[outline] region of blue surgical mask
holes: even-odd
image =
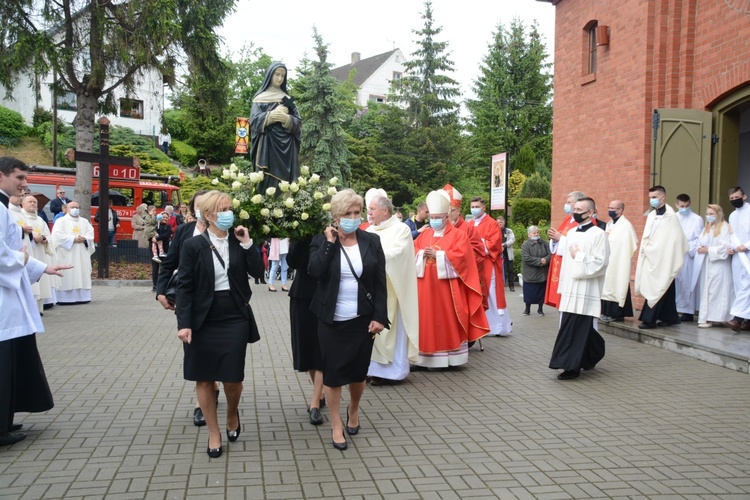
[[[534,235],[536,236],[531,236],[530,239],[536,241],[540,239],[540,236],[538,235]]]
[[[474,218],[478,218],[480,217],[482,213],[482,209],[480,208],[471,208],[471,213]]]
[[[690,212],[690,208],[688,207],[680,207],[682,208],[678,208],[679,213],[685,215],[689,213]]]
[[[72,208],[69,210],[69,214],[73,217],[78,217],[80,212],[81,211],[77,208]]]
[[[705,216],[707,222],[712,223],[716,222],[716,218],[715,216],[707,215],[706,214],[706,218]]]
[[[656,208],[660,205],[660,200],[657,198],[650,198],[649,201],[651,207]]]
[[[609,210],[608,213],[609,217],[613,219],[616,217],[617,217],[617,211],[613,210]]]
[[[201,213],[200,209],[196,208],[195,207],[194,213],[195,211],[195,216],[197,220],[202,221]]]
[[[441,217],[441,219],[435,219],[431,218],[430,221],[430,227],[434,230],[438,231],[442,230],[445,226],[444,221]]]
[[[223,231],[228,231],[232,227],[234,220],[234,213],[230,210],[231,211],[226,211],[218,213],[217,216],[216,227]]]
[[[572,208],[571,204],[567,203],[566,203],[563,208],[565,213],[568,214],[572,213]]]
[[[360,218],[351,219],[345,218],[341,218],[339,221],[339,227],[344,234],[350,234],[354,232],[360,226],[361,222]]]

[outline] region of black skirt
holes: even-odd
[[[331,387],[340,387],[350,383],[363,382],[366,378],[374,342],[373,335],[367,331],[372,318],[368,316],[361,316],[350,320],[338,322],[334,321],[331,325],[318,321],[318,335],[322,356],[324,385]]]
[[[184,379],[192,381],[242,382],[244,378],[245,359],[250,329],[250,320],[246,318],[233,299],[229,290],[215,292],[213,301],[204,323],[199,330],[192,332],[192,340],[190,344],[184,344]]]
[[[538,283],[529,283],[524,280],[523,287],[523,298],[525,304],[543,304],[546,288],[546,281]]]
[[[310,310],[311,299],[290,298],[290,309],[291,343],[294,369],[301,372],[306,372],[310,370],[323,370],[323,364],[318,335],[318,319]]]

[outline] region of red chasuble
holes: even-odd
[[[449,223],[442,237],[435,237],[433,228],[426,229],[414,242],[416,253],[429,247],[439,251],[444,251],[447,259],[459,277],[452,279],[439,279],[436,259],[432,258],[424,260],[424,277],[418,277],[418,294],[421,307],[419,326],[419,352],[429,354],[457,350],[464,341],[475,341],[490,332],[482,304],[482,297],[477,269],[468,237]]]
[[[489,283],[485,279],[484,271],[486,263],[486,257],[483,243],[481,238],[473,224],[465,221],[460,215],[454,227],[460,230],[466,234],[474,251],[474,255],[477,266],[482,294],[484,310],[488,308]]]
[[[502,250],[502,235],[496,221],[485,214],[481,219],[479,224],[474,226],[476,231],[483,240],[488,252],[486,255],[486,263],[484,271],[484,276],[488,287],[491,285],[492,271],[495,270],[497,307],[499,309],[503,309],[507,308],[504,287],[503,263]]]
[[[562,256],[553,253],[551,257],[546,286],[545,299],[544,303],[552,307],[558,308],[561,301],[561,296],[558,292],[559,279],[562,261]],[[577,224],[570,215],[567,215],[557,229],[564,237],[570,229],[577,227]]]

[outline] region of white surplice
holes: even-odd
[[[4,204],[0,203],[0,308],[3,312],[0,316],[0,342],[9,340],[44,331],[40,315],[35,303],[31,285],[32,281],[37,281],[46,268],[46,264],[30,256],[27,262],[24,266],[24,255],[20,250],[22,246],[21,231],[16,221],[10,214]]]
[[[688,250],[684,258],[684,263],[681,270],[675,279],[676,303],[677,312],[683,314],[692,314],[699,309],[700,302],[700,284],[693,281],[693,269],[695,265],[696,250],[698,246],[698,242],[704,229],[705,224],[703,218],[699,215],[689,210],[688,213],[684,214],[677,212],[677,216],[688,243]]]
[[[562,245],[557,246],[563,255],[558,291],[561,295],[560,311],[599,318],[601,311],[601,301],[606,269],[609,261],[610,247],[605,232],[595,225],[584,231],[570,229]],[[579,248],[574,258],[570,254],[570,250],[575,246]]]
[[[750,319],[750,275],[742,262],[740,253],[732,256],[732,264],[734,283],[735,298],[731,310],[731,315],[746,319]],[[729,216],[729,224],[734,235],[732,239],[732,245],[733,248],[740,244],[750,249],[750,204],[745,203],[742,207],[733,211]],[[746,257],[750,252],[745,252]]]
[[[57,299],[59,303],[87,302],[91,300],[91,255],[94,251],[94,230],[89,221],[82,217],[75,218],[68,214],[54,222],[52,233],[52,239],[53,247],[57,255],[59,265],[73,265],[74,267],[63,274],[60,287],[57,291]],[[86,243],[74,243],[75,238],[78,234],[86,239]]]
[[[674,211],[670,205],[665,205],[665,211],[664,215],[658,215],[656,210],[650,210],[641,240],[635,279],[635,293],[640,294],[647,300],[649,306],[655,307],[672,283],[682,267],[688,248],[687,241]]]
[[[414,244],[409,227],[399,221],[396,215],[378,225],[369,225],[367,231],[378,235],[385,255],[386,267],[388,318],[392,329],[385,329],[375,338],[368,375],[391,380],[403,380],[409,373],[409,364],[419,360],[419,310],[417,284],[417,274],[414,256]]]
[[[630,284],[632,269],[632,258],[637,248],[638,240],[632,224],[625,216],[621,216],[616,223],[608,221],[605,232],[608,237],[610,252],[609,261],[606,271],[602,294],[602,300],[618,303],[619,307],[623,307],[625,303]]]
[[[29,213],[24,210],[22,213],[25,225],[32,227],[32,235],[36,237],[43,236],[47,240],[38,242],[24,234],[24,244],[26,245],[28,253],[38,260],[50,265],[55,263],[51,240],[51,235],[47,223],[35,213]],[[52,280],[50,275],[43,274],[37,282],[32,284],[32,289],[40,312],[42,311],[44,302],[52,297]]]
[[[719,236],[714,236],[713,228],[699,238],[698,246],[706,246],[708,250],[703,259],[696,259],[696,263],[703,264],[693,270],[700,275],[697,284],[701,287],[698,323],[714,322],[719,323],[731,320],[730,310],[734,300],[734,289],[732,285],[732,266],[727,249],[730,239],[730,229],[727,223],[723,223]]]

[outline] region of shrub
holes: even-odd
[[[517,198],[514,203],[512,213],[513,224],[520,224],[526,227],[532,225],[536,225],[540,226],[548,224],[551,214],[551,205],[550,201],[546,199],[528,198]]]
[[[175,139],[182,141],[187,140],[188,136],[185,127],[185,116],[183,111],[174,109],[169,109],[164,111],[163,120],[167,127],[173,142]]]
[[[0,105],[0,143],[11,145],[17,145],[20,138],[28,134],[28,128],[25,124],[23,118],[20,113],[14,111]]]
[[[173,139],[171,143],[171,150],[176,160],[184,166],[192,168],[197,164],[197,150],[188,144],[178,140]]]
[[[33,127],[35,128],[42,124],[47,122],[51,123],[53,119],[53,112],[39,106],[34,108],[32,123]]]
[[[527,177],[518,195],[518,198],[526,198],[551,199],[551,183],[539,173],[537,172]]]

